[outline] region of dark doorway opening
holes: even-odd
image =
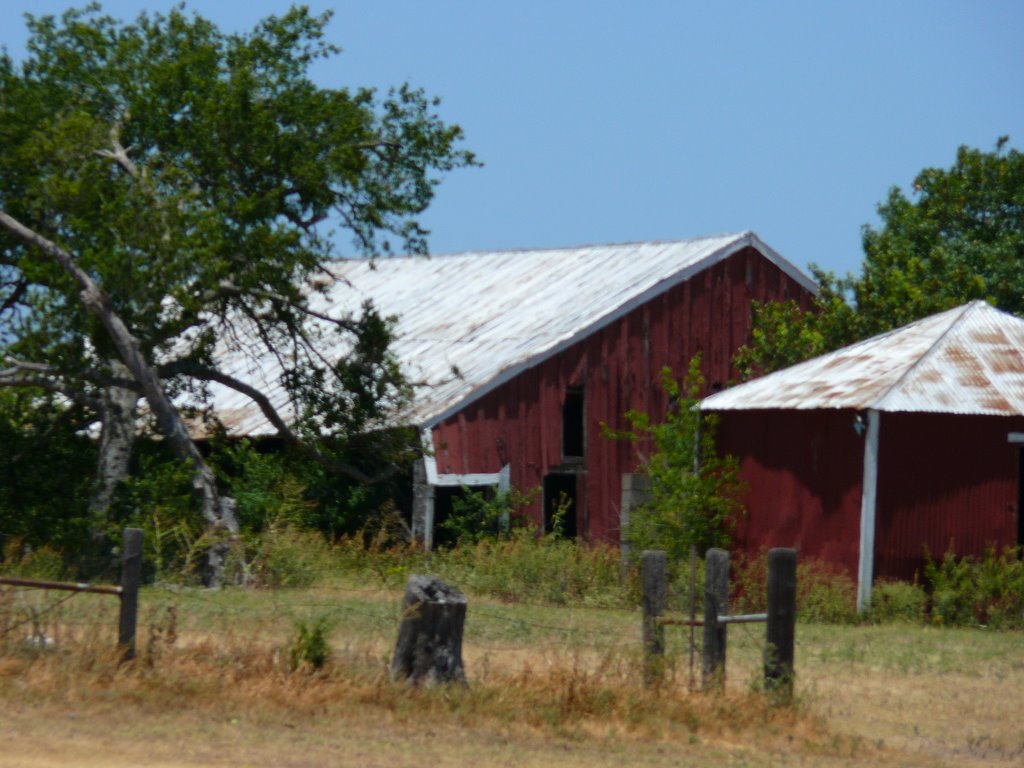
[[[585,454],[585,422],[584,391],[582,387],[568,387],[562,410],[562,449],[563,457],[567,459],[582,459]]]
[[[465,502],[469,493],[482,494],[486,500],[494,499],[495,489],[490,486],[469,487],[463,486],[435,486],[434,494],[433,547],[452,548],[458,543],[458,535],[461,528],[472,529],[476,532],[486,527],[488,533],[498,534],[499,521],[495,520],[471,519],[472,506],[459,504]],[[458,507],[462,507],[462,513],[457,525],[450,524]]]
[[[545,475],[543,482],[543,497],[544,531],[547,535],[552,533],[567,538],[575,538],[578,534],[577,520],[579,511],[576,474],[559,474]]]

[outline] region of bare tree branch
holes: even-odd
[[[331,471],[343,474],[359,482],[370,484],[376,483],[394,475],[396,469],[391,467],[374,476],[368,475],[349,463],[337,460],[325,454],[307,441],[301,440],[283,418],[264,393],[255,387],[228,374],[187,361],[179,361],[161,367],[160,372],[165,377],[184,375],[198,380],[215,382],[232,389],[250,398],[260,409],[277,431],[277,436],[290,445],[298,446],[322,466]]]
[[[0,376],[0,387],[9,388],[36,388],[62,395],[75,402],[98,411],[101,406],[100,400],[91,396],[82,390],[71,388],[61,382],[39,377],[30,377],[20,378],[5,376]]]
[[[139,171],[138,168],[128,155],[128,150],[120,143],[120,122],[115,122],[111,127],[109,137],[113,149],[100,149],[93,152],[98,156],[113,160],[119,166],[130,176],[137,180],[141,180],[142,176]]]

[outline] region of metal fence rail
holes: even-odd
[[[141,529],[125,528],[123,537],[121,585],[96,585],[85,583],[63,582],[12,577],[0,577],[0,585],[5,585],[23,588],[112,595],[120,599],[118,646],[125,660],[134,658],[136,651],[136,635],[138,611],[138,596],[141,579],[143,533]]]

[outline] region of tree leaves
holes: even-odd
[[[361,317],[331,318],[310,309],[313,281],[328,276],[336,247],[331,228],[347,228],[359,256],[375,256],[397,248],[425,253],[427,234],[415,218],[429,205],[441,173],[475,163],[472,154],[461,148],[462,130],[439,119],[435,103],[419,90],[401,86],[382,99],[369,89],[324,88],[311,81],[310,64],[339,52],[322,35],[330,15],[314,16],[301,7],[263,21],[247,34],[228,34],[182,6],[122,24],[91,6],[55,17],[30,18],[29,55],[17,66],[7,57],[0,58],[0,210],[41,238],[51,241],[96,285],[107,314],[122,320],[149,367],[165,372],[159,384],[167,394],[189,392],[200,406],[210,380],[233,385],[217,367],[228,350],[257,361],[273,358],[291,375],[289,410],[302,415],[295,434],[343,445],[351,432],[382,423],[407,397],[407,385],[389,353],[390,325],[368,308]],[[0,351],[24,362],[44,364],[65,386],[96,394],[118,350],[106,325],[80,299],[81,282],[40,250],[38,242],[0,226]],[[348,356],[325,360],[320,343],[326,333],[346,335]]]
[[[992,153],[961,146],[950,169],[926,168],[915,178],[910,197],[895,186],[878,209],[883,225],[881,229],[863,228],[864,261],[859,275],[849,274],[842,278],[814,270],[822,291],[809,312],[802,312],[794,303],[756,306],[753,339],[737,356],[737,365],[746,377],[775,370],[975,299],[983,299],[1008,312],[1024,315],[1024,154],[1007,147],[1008,138],[1001,137]]]

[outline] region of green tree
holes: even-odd
[[[644,549],[665,549],[671,562],[686,562],[692,544],[702,554],[708,547],[727,546],[742,509],[740,498],[743,487],[738,478],[738,465],[733,457],[719,457],[715,448],[716,416],[698,410],[704,383],[699,355],[691,361],[686,377],[679,382],[668,368],[662,370],[662,385],[671,405],[664,421],[656,422],[648,414],[632,410],[625,414],[632,430],[619,432],[605,431],[609,437],[626,440],[638,446],[651,445],[651,454],[642,457],[641,469],[650,479],[650,499],[631,514],[626,536],[633,551],[638,553]]]
[[[951,169],[927,168],[915,178],[910,198],[895,186],[878,209],[882,222],[881,229],[863,228],[864,259],[860,273],[841,277],[812,268],[822,289],[809,312],[802,312],[794,303],[772,303],[756,308],[753,340],[737,357],[738,368],[749,376],[783,367],[975,299],[985,299],[1002,310],[1024,315],[1024,154],[1007,147],[1008,139],[1003,136],[992,153],[961,146]]]
[[[392,323],[367,304],[360,315],[336,317],[315,310],[310,299],[332,283],[333,228],[347,229],[361,255],[426,251],[426,232],[416,220],[432,199],[440,173],[475,162],[460,146],[461,130],[439,120],[435,101],[405,85],[382,98],[369,89],[320,88],[309,77],[310,65],[339,51],[322,39],[328,15],[315,17],[302,7],[263,21],[249,34],[226,34],[182,6],[122,24],[93,5],[60,17],[29,17],[29,54],[20,64],[0,55],[0,343],[4,360],[0,385],[61,394],[103,425],[92,514],[100,519],[129,465],[139,403],[180,460],[190,465],[197,508],[209,529],[237,532],[235,509],[192,439],[177,404],[185,394],[201,405],[215,383],[255,402],[284,442],[304,446],[321,464],[365,482],[370,477],[343,457],[348,437],[380,423],[408,396],[408,387],[389,351]],[[228,375],[220,366],[226,353],[254,360],[269,354],[283,365],[288,411],[300,414],[297,421],[286,419],[268,395]],[[342,335],[350,353],[329,360],[319,352],[327,335]],[[214,572],[224,547],[210,554]]]
[[[81,517],[77,519],[67,514],[69,508],[85,508],[96,463],[96,443],[80,430],[84,420],[83,408],[73,404],[69,406],[56,398],[22,390],[0,389],[0,549],[6,554],[16,555],[48,545],[59,550],[77,549],[88,536],[87,526]]]

